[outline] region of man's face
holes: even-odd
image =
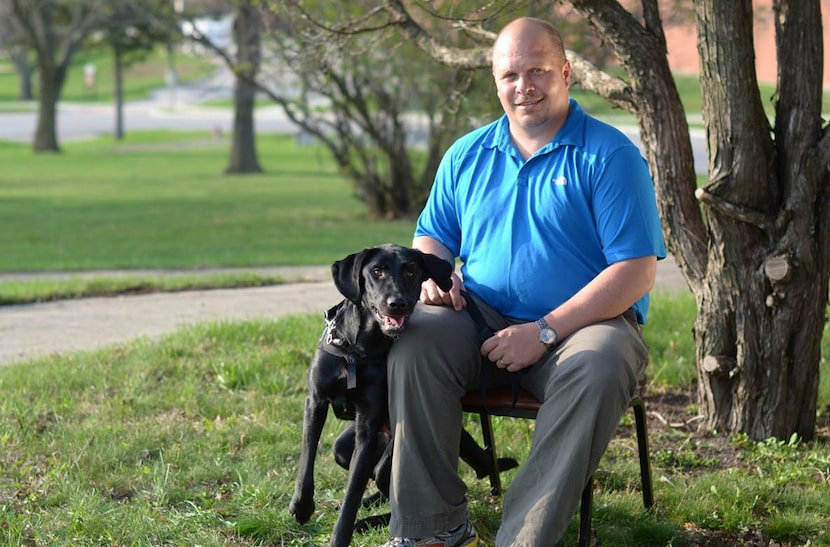
[[[569,112],[568,97],[571,70],[570,63],[557,54],[549,40],[540,32],[527,31],[503,36],[494,44],[493,57],[493,72],[500,101],[514,131],[520,128],[527,134],[550,134],[551,138],[561,127]]]

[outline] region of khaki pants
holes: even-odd
[[[496,547],[528,547],[553,546],[562,536],[578,506],[582,490],[597,467],[636,389],[638,378],[646,364],[648,352],[638,329],[621,317],[586,327],[570,336],[527,372],[519,372],[522,386],[544,402],[538,414],[529,456],[505,494],[502,520]],[[466,311],[457,312],[450,307],[418,305],[407,327],[393,347],[389,357],[389,408],[395,443],[390,493],[392,514],[390,529],[393,536],[420,538],[443,532],[463,523],[467,517],[466,486],[457,474],[462,413],[460,398],[468,390],[478,386],[481,366],[477,326]],[[497,330],[519,322],[505,318],[477,300],[489,326]],[[509,373],[493,368],[490,385],[505,385]]]

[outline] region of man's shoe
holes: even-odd
[[[381,547],[484,547],[484,543],[480,539],[472,523],[468,520],[457,528],[433,537],[419,539],[405,538],[393,538]]]

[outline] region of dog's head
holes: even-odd
[[[335,285],[341,294],[356,305],[370,310],[384,334],[395,337],[402,331],[420,295],[421,284],[431,277],[444,290],[449,290],[452,285],[451,276],[453,269],[450,263],[433,255],[399,245],[388,244],[362,250],[332,264],[332,274]]]

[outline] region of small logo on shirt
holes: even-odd
[[[567,185],[567,180],[564,176],[560,176],[554,180],[554,184],[558,186],[563,186]]]

